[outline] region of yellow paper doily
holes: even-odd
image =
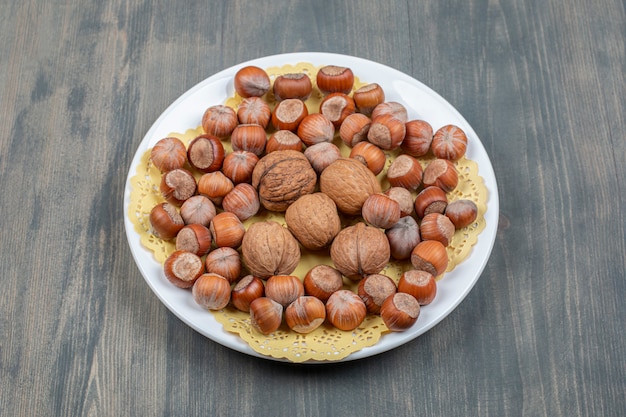
[[[263,335],[251,328],[249,314],[228,307],[222,310],[210,312],[225,329],[240,336],[255,351],[261,354],[294,362],[340,360],[366,347],[375,345],[388,330],[379,316],[368,315],[363,323],[353,331],[341,331],[326,323],[316,330],[305,335],[291,331],[283,324],[279,330],[268,336]],[[155,205],[163,201],[158,185],[161,179],[161,173],[151,162],[149,148],[142,156],[135,175],[130,179],[131,189],[128,215],[145,248],[152,252],[160,264],[176,249],[173,241],[163,241],[152,234],[149,219],[149,213]],[[474,223],[456,232],[447,249],[449,260],[447,272],[451,271],[468,256],[479,235],[486,225],[484,217],[488,195],[483,179],[478,175],[478,165],[473,161],[463,158],[454,163],[459,175],[458,186],[448,196],[448,200],[467,199],[474,201],[478,208],[478,217]],[[272,80],[279,74],[302,72],[310,75],[313,85],[313,92],[306,104],[310,113],[316,113],[323,97],[314,84],[317,68],[307,63],[300,63],[293,66],[289,65],[266,69]],[[300,263],[294,274],[302,279],[309,269],[320,263],[333,265],[328,254],[303,250]],[[412,267],[409,261],[396,261],[392,260],[381,273],[389,276],[397,283],[402,273]],[[284,224],[283,214],[263,211],[245,222],[246,229],[253,221],[274,220]],[[193,139],[204,132],[200,126],[183,132],[172,132],[169,136],[177,137],[187,144]],[[378,177],[383,190],[389,187],[386,178],[386,170],[397,155],[399,151],[387,152],[387,164]],[[336,134],[334,142],[345,157],[351,151]],[[242,98],[235,94],[224,103],[236,110]],[[357,283],[344,279],[344,287],[356,291]],[[273,108],[274,100],[270,90],[265,98]],[[432,158],[418,158],[424,168]],[[228,140],[222,142],[227,152],[232,151]],[[355,89],[364,84],[355,78]],[[445,274],[439,278],[445,280]],[[202,175],[196,172],[197,178]]]

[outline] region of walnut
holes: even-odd
[[[260,278],[267,278],[274,275],[289,275],[295,270],[300,260],[300,248],[297,241],[289,231],[279,223],[272,221],[265,221],[252,224],[246,232],[242,242],[242,258],[251,274]]]
[[[362,163],[354,159],[348,158],[340,158],[328,166],[322,173],[320,177],[320,187],[321,191],[329,196],[336,204],[339,210],[344,213],[350,215],[360,215],[362,207],[366,199],[371,195],[381,192],[381,186],[374,174]]]
[[[280,150],[268,154],[259,160],[254,169],[252,176],[252,185],[258,190],[260,202],[267,210],[279,212],[285,211],[287,207],[303,195],[312,193],[315,189],[317,176],[306,157],[300,152],[292,150]]]
[[[331,246],[330,255],[336,269],[340,271],[343,275],[353,280],[358,280],[366,275],[379,273],[386,266],[390,259],[390,247],[387,238],[382,230],[372,226],[368,226],[361,222],[342,230],[335,238]]]
[[[287,208],[285,215],[285,220],[289,229],[302,245],[306,248],[312,250],[319,250],[329,245],[341,229],[341,223],[336,206],[332,199],[323,193],[315,193],[302,196]]]

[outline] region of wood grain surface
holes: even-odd
[[[626,221],[626,12],[623,0],[431,1],[264,1],[185,2],[0,0],[0,210],[2,223],[0,265],[0,416],[184,416],[199,415],[222,416],[623,416],[626,412]],[[130,161],[144,134],[164,109],[190,87],[222,69],[259,56],[300,51],[334,52],[367,58],[404,71],[437,91],[461,112],[481,138],[493,163],[499,188],[501,214],[496,244],[482,277],[464,302],[434,329],[410,343],[371,358],[334,365],[296,366],[250,357],[224,347],[196,333],[167,310],[147,286],[131,256],[124,229],[123,194]]]

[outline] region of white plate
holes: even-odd
[[[399,101],[407,107],[409,119],[422,119],[428,121],[435,129],[446,124],[456,124],[466,132],[469,142],[466,156],[477,163],[489,195],[485,217],[486,225],[469,257],[439,281],[436,301],[423,310],[415,326],[405,332],[385,334],[376,345],[365,348],[346,357],[344,361],[359,359],[384,352],[409,342],[430,329],[452,312],[467,295],[480,276],[487,262],[494,244],[497,229],[499,205],[496,179],[488,156],[476,133],[456,109],[434,91],[415,79],[390,67],[367,60],[349,56],[325,53],[296,53],[264,57],[240,64],[219,72],[193,87],[168,107],[153,125],[142,140],[131,163],[125,188],[124,207],[126,233],[131,251],[138,267],[149,286],[167,308],[188,325],[211,340],[243,353],[268,359],[277,360],[255,352],[239,336],[225,331],[212,315],[198,308],[189,293],[177,290],[164,277],[161,265],[154,260],[152,253],[141,245],[140,239],[127,215],[130,199],[130,178],[135,175],[141,156],[159,140],[172,132],[184,132],[199,125],[204,110],[211,105],[223,102],[234,93],[233,76],[243,66],[254,65],[264,68],[307,62],[317,66],[330,64],[350,67],[358,78],[365,82],[375,82],[383,86],[387,101]]]

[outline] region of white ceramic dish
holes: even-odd
[[[407,343],[430,329],[452,312],[468,294],[480,276],[488,260],[495,241],[498,220],[499,206],[497,184],[490,160],[476,133],[458,111],[437,93],[408,75],[384,65],[356,57],[325,53],[294,53],[265,57],[242,63],[217,73],[193,87],[168,107],[152,126],[141,142],[131,163],[125,189],[124,202],[125,224],[128,241],[132,254],[141,273],[152,290],[168,309],[188,325],[211,340],[243,353],[268,359],[277,360],[255,352],[239,336],[225,331],[212,315],[197,306],[188,292],[176,290],[164,277],[161,265],[155,261],[151,252],[141,245],[140,239],[127,215],[130,199],[130,178],[134,176],[142,154],[159,140],[172,132],[184,132],[199,125],[204,110],[211,105],[223,102],[234,93],[233,77],[240,68],[247,65],[254,65],[265,68],[308,62],[316,66],[331,64],[350,67],[358,78],[365,82],[375,82],[383,86],[387,101],[399,101],[407,107],[410,119],[422,119],[428,121],[435,129],[446,124],[457,124],[467,133],[469,143],[466,156],[477,163],[489,195],[485,217],[486,225],[467,259],[446,275],[438,284],[437,298],[428,308],[423,309],[417,323],[408,331],[383,335],[376,345],[365,348],[346,357],[343,361],[359,359],[384,352]]]

